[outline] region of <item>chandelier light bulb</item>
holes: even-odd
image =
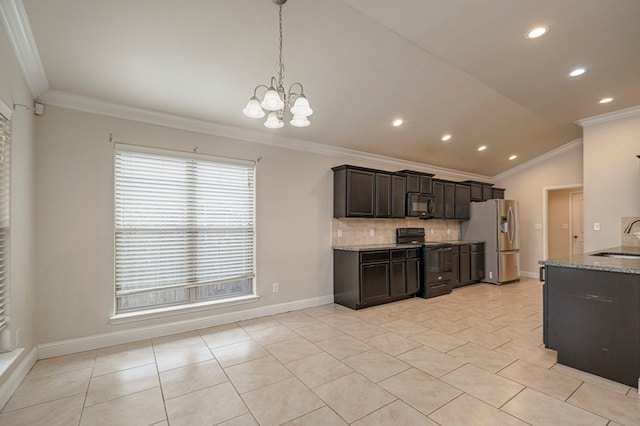
[[[280,96],[272,85],[267,91],[261,104],[262,108],[268,111],[276,111],[280,110],[284,108],[284,103]]]
[[[270,112],[264,124],[265,127],[272,129],[278,129],[283,127],[284,126],[284,122],[279,118],[277,112],[273,111],[274,112]]]
[[[294,126],[295,127],[306,127],[310,125],[310,121],[308,120],[306,116],[298,115],[294,115],[292,120],[290,121],[290,125]]]
[[[295,116],[300,116],[307,117],[313,114],[313,110],[311,109],[308,101],[305,95],[301,94],[296,100],[294,104],[291,108],[291,113]]]
[[[247,105],[243,110],[244,115],[251,118],[262,118],[265,116],[265,112],[261,107],[259,100],[254,96],[249,101]]]

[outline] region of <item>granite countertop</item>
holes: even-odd
[[[635,274],[640,274],[640,258],[636,259],[627,259],[613,258],[601,256],[594,256],[594,254],[603,252],[622,253],[627,253],[640,255],[640,248],[627,246],[618,246],[604,249],[584,254],[540,261],[539,264],[547,266],[557,266],[575,268]]]
[[[396,244],[392,243],[382,244],[357,245],[339,246],[334,246],[331,248],[335,250],[356,251],[383,250],[394,249],[419,248],[424,245],[447,244],[457,245],[477,243],[481,241],[479,241],[447,240],[449,241],[427,241],[423,244]]]

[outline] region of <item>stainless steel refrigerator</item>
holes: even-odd
[[[461,237],[465,240],[485,241],[485,277],[483,281],[500,285],[509,282],[518,280],[520,276],[519,255],[519,245],[518,202],[513,200],[492,199],[484,202],[475,202],[470,205],[470,220],[461,222]]]

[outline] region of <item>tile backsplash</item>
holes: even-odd
[[[621,245],[623,246],[640,247],[640,222],[634,225],[632,229],[630,234],[625,234],[624,230],[628,225],[633,220],[637,219],[637,217],[621,217]]]
[[[426,233],[425,240],[430,241],[460,240],[460,222],[453,220],[425,220],[408,218],[400,219],[384,219],[332,218],[332,246],[343,246],[377,244],[394,244],[396,239],[396,228],[409,227],[424,228]]]

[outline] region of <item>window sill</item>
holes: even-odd
[[[110,317],[109,322],[113,325],[153,319],[207,310],[214,308],[219,308],[250,303],[258,302],[260,297],[257,295],[245,295],[236,297],[218,300],[202,302],[186,305],[181,305],[119,314]]]

